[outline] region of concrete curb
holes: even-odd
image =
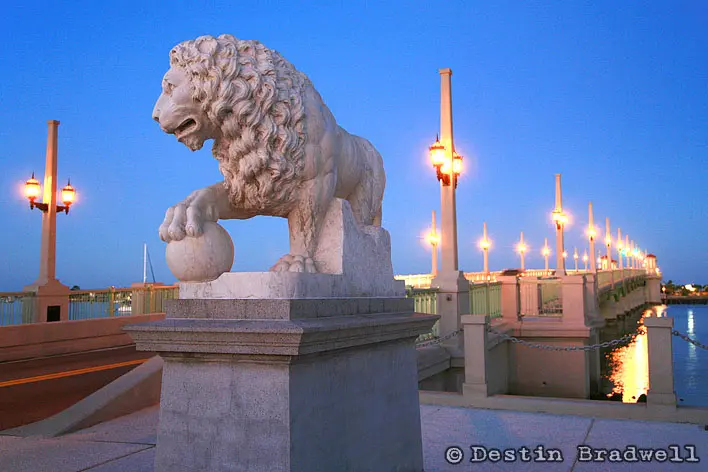
[[[0,431],[0,435],[27,437],[55,437],[74,432],[142,409],[159,403],[161,390],[163,358],[156,356],[127,373],[65,410],[53,416],[34,423],[6,430]]]

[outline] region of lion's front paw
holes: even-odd
[[[182,202],[169,208],[166,213],[165,218],[159,229],[159,234],[161,239],[168,243],[172,241],[179,241],[183,239],[187,236],[192,237],[199,237],[203,232],[203,224],[206,222],[216,222],[218,219],[218,213],[216,203],[208,192],[196,191]]]
[[[317,273],[314,261],[309,257],[298,255],[293,255],[287,254],[280,258],[279,261],[269,270],[276,272],[294,272]]]

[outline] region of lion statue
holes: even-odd
[[[194,151],[201,149],[206,140],[213,139],[212,154],[218,161],[224,181],[191,193],[185,200],[168,209],[159,231],[162,241],[169,242],[202,235],[203,223],[222,219],[245,219],[260,215],[277,216],[289,219],[290,252],[276,262],[270,271],[318,272],[317,264],[313,261],[323,220],[333,199],[339,198],[348,200],[357,226],[380,226],[385,182],[382,158],[370,142],[341,128],[309,79],[279,54],[256,41],[238,39],[230,35],[204,36],[178,44],[170,52],[170,68],[163,78],[161,94],[154,107],[153,116],[163,130]]]

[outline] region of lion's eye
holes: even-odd
[[[165,94],[170,95],[174,89],[174,85],[166,81],[164,82],[163,83],[163,90]]]

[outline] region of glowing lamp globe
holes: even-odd
[[[39,181],[36,180],[33,172],[31,179],[27,180],[25,184],[25,194],[27,198],[31,201],[33,201],[39,196],[41,188]]]
[[[67,206],[72,205],[70,204],[74,203],[76,193],[74,188],[70,185],[70,180],[67,185],[62,189],[62,202]]]
[[[462,170],[462,165],[463,157],[459,155],[456,153],[454,153],[452,169],[453,173],[458,176],[461,174]]]
[[[207,222],[203,224],[203,233],[197,237],[186,236],[183,240],[169,242],[166,249],[166,258],[167,264],[174,276],[181,282],[208,282],[216,279],[222,274],[231,270],[234,260],[234,247],[231,237],[225,229],[216,223]]]
[[[440,142],[437,136],[435,143],[429,148],[431,160],[434,167],[438,167],[442,166],[445,160],[445,148]]]

